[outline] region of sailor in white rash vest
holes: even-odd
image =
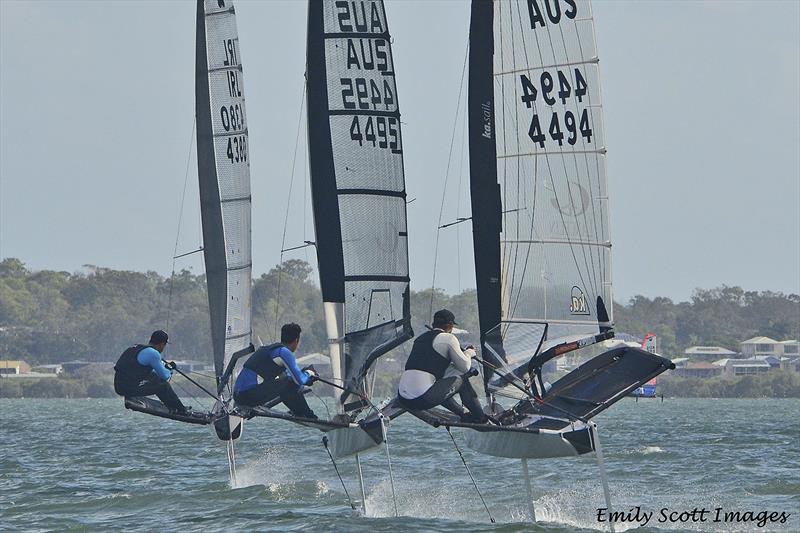
[[[435,312],[433,319],[433,329],[416,338],[398,386],[399,403],[410,410],[422,410],[441,405],[458,415],[466,422],[483,423],[488,421],[466,374],[471,369],[471,358],[475,356],[475,349],[471,345],[462,349],[456,337],[451,332],[456,323],[453,313],[445,309]],[[464,406],[458,404],[453,397],[457,391]]]

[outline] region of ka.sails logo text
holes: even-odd
[[[488,101],[480,105],[483,111],[484,127],[484,131],[482,134],[483,138],[492,139],[492,112],[491,103],[492,102]]]

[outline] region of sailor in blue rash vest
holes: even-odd
[[[281,326],[281,342],[261,347],[246,361],[234,385],[234,398],[237,404],[250,407],[259,406],[279,397],[295,416],[314,419],[318,418],[308,405],[302,392],[304,385],[312,384],[316,375],[312,370],[301,370],[297,365],[294,354],[299,344],[301,329],[299,325],[292,323]],[[258,383],[260,377],[263,381]]]
[[[148,345],[135,345],[125,350],[118,360],[115,366],[114,387],[117,394],[126,398],[156,395],[167,408],[174,413],[185,415],[190,413],[175,393],[168,382],[171,377],[170,368],[174,369],[174,363],[165,364],[161,357],[168,341],[168,334],[160,329],[152,333]]]

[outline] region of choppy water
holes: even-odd
[[[594,456],[529,462],[535,475],[534,502],[540,523],[529,523],[519,461],[480,456],[461,446],[497,523],[492,526],[444,429],[429,428],[408,415],[392,422],[390,444],[400,518],[395,516],[384,452],[372,453],[362,458],[367,487],[367,516],[351,511],[316,431],[279,421],[250,420],[236,449],[239,468],[237,486],[230,487],[225,450],[208,428],[186,425],[124,410],[121,400],[0,400],[0,529],[22,530],[231,531],[277,530],[316,531],[587,531],[604,529],[596,520],[596,509],[604,506]],[[627,398],[596,419],[602,432],[612,496],[616,511],[638,506],[656,513],[644,531],[686,530],[719,531],[800,531],[800,422],[800,400],[651,400],[635,402]],[[720,507],[727,511],[771,511],[792,513],[786,524],[713,523],[713,510],[704,523],[656,523],[661,508],[678,511]],[[352,458],[339,464],[352,497],[361,499]],[[636,527],[631,523],[616,530]]]

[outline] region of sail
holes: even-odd
[[[405,189],[400,118],[390,38],[382,0],[310,1],[309,7],[307,45],[307,99],[311,184],[318,264],[330,344],[333,374],[346,387],[368,393],[366,376],[376,359],[411,337]],[[346,406],[349,394],[340,399],[345,412],[359,408]]]
[[[215,373],[219,382],[234,354],[251,346],[251,207],[248,140],[241,58],[234,8],[231,0],[198,0],[197,10],[196,92],[197,150],[205,265],[206,269]]]
[[[509,363],[531,359],[535,352],[564,339],[577,339],[611,326],[611,275],[605,149],[597,54],[590,3],[576,0],[498,0],[491,2],[473,1],[470,37],[469,116],[472,212],[480,323],[485,354]]]

